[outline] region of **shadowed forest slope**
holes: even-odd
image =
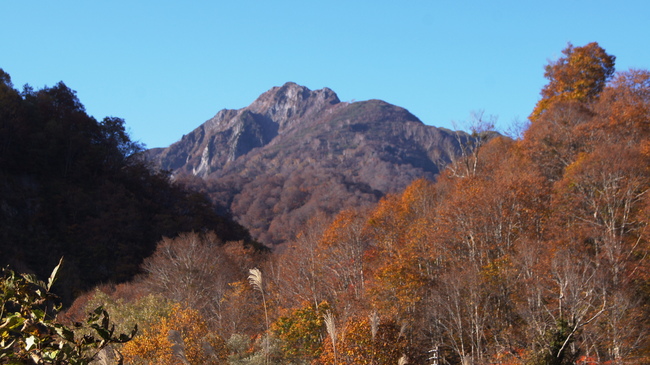
[[[62,279],[57,290],[69,301],[74,293],[107,281],[121,282],[130,279],[136,274],[143,259],[152,254],[157,242],[165,236],[174,236],[181,232],[215,230],[223,240],[250,240],[246,230],[228,218],[217,215],[209,200],[203,195],[189,191],[171,182],[167,174],[150,168],[140,156],[143,147],[128,137],[122,118],[108,117],[99,122],[87,114],[74,92],[62,83],[36,91],[28,86],[21,92],[14,89],[9,75],[0,69],[0,266],[9,264],[21,271],[33,272],[45,278],[61,257],[65,256]]]

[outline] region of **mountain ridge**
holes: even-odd
[[[335,92],[327,88],[312,91],[291,81],[279,87],[274,87],[262,94],[248,106],[240,109],[222,109],[213,117],[168,147],[149,150],[146,155],[157,166],[170,171],[173,177],[206,192],[220,208],[230,213],[251,232],[256,239],[269,245],[287,241],[304,221],[318,212],[332,215],[343,209],[375,202],[385,194],[398,192],[416,178],[432,179],[461,152],[461,147],[469,138],[468,134],[426,125],[407,110],[378,99],[349,103],[340,101]],[[287,193],[298,189],[299,194]]]

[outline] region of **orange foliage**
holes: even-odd
[[[206,323],[197,311],[190,308],[185,308],[175,304],[168,318],[163,318],[158,326],[149,328],[124,346],[123,354],[127,363],[140,364],[196,364],[221,364],[225,361],[227,353],[224,340],[217,334],[210,332]]]
[[[545,77],[550,80],[541,92],[542,98],[538,103],[530,117],[533,122],[553,103],[560,101],[573,100],[585,102],[595,99],[602,91],[614,72],[615,57],[606,53],[595,41],[582,47],[575,47],[570,43],[562,52],[565,56],[551,63],[545,67]]]
[[[347,210],[340,213],[324,232],[318,244],[316,256],[324,268],[323,273],[329,277],[334,295],[341,298],[348,298],[352,301],[359,301],[365,293],[366,272],[364,272],[365,266],[363,259],[364,253],[368,246],[368,237],[365,216],[359,211]]]
[[[612,82],[603,92],[598,102],[593,109],[598,113],[591,128],[582,133],[596,133],[599,140],[604,141],[620,142],[628,140],[640,143],[647,141],[650,134],[650,71],[633,69],[626,72],[618,73]]]
[[[384,197],[370,213],[345,211],[326,231],[319,243],[320,258],[329,260],[332,271],[344,272],[343,267],[331,264],[337,262],[351,268],[350,257],[362,257],[364,291],[354,299],[365,301],[365,305],[350,306],[350,298],[340,297],[332,306],[340,312],[346,327],[335,348],[328,342],[319,363],[332,362],[337,354],[340,363],[363,363],[373,356],[354,346],[367,332],[364,320],[352,320],[373,309],[392,322],[407,321],[410,325],[404,333],[412,343],[436,343],[447,350],[450,362],[520,364],[534,362],[540,353],[583,350],[586,359],[595,354],[605,361],[638,360],[649,348],[647,324],[650,274],[648,263],[650,244],[646,237],[650,203],[647,192],[650,187],[650,72],[635,70],[618,75],[608,87],[605,82],[613,75],[614,59],[594,42],[584,47],[568,46],[564,57],[548,66],[546,75],[550,80],[532,117],[533,122],[521,141],[493,137],[466,161],[460,160],[433,183],[423,180],[414,181],[403,193]],[[355,248],[364,254],[340,255]],[[458,169],[468,165],[467,174]],[[366,352],[373,347],[365,342]]]
[[[326,340],[325,349],[320,357],[312,363],[317,365],[338,364],[362,365],[367,364],[398,364],[398,360],[408,352],[407,340],[402,334],[399,326],[392,322],[383,323],[380,321],[375,323],[374,328],[368,318],[351,318],[345,325],[337,339],[336,346],[336,362],[334,358],[334,354],[331,339]]]

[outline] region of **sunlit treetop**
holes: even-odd
[[[565,100],[574,100],[582,102],[587,102],[595,99],[603,90],[615,71],[615,56],[607,54],[595,41],[582,47],[575,47],[570,43],[562,52],[564,56],[555,61],[551,61],[545,68],[545,77],[550,81],[541,91],[541,98],[530,117],[531,121],[535,121],[552,103]]]

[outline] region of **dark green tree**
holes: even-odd
[[[533,360],[533,364],[546,365],[570,365],[575,363],[579,355],[579,350],[573,348],[572,344],[575,342],[575,336],[569,323],[563,319],[559,319],[556,324],[556,326],[548,331],[545,339],[547,346],[538,353],[537,357]]]

